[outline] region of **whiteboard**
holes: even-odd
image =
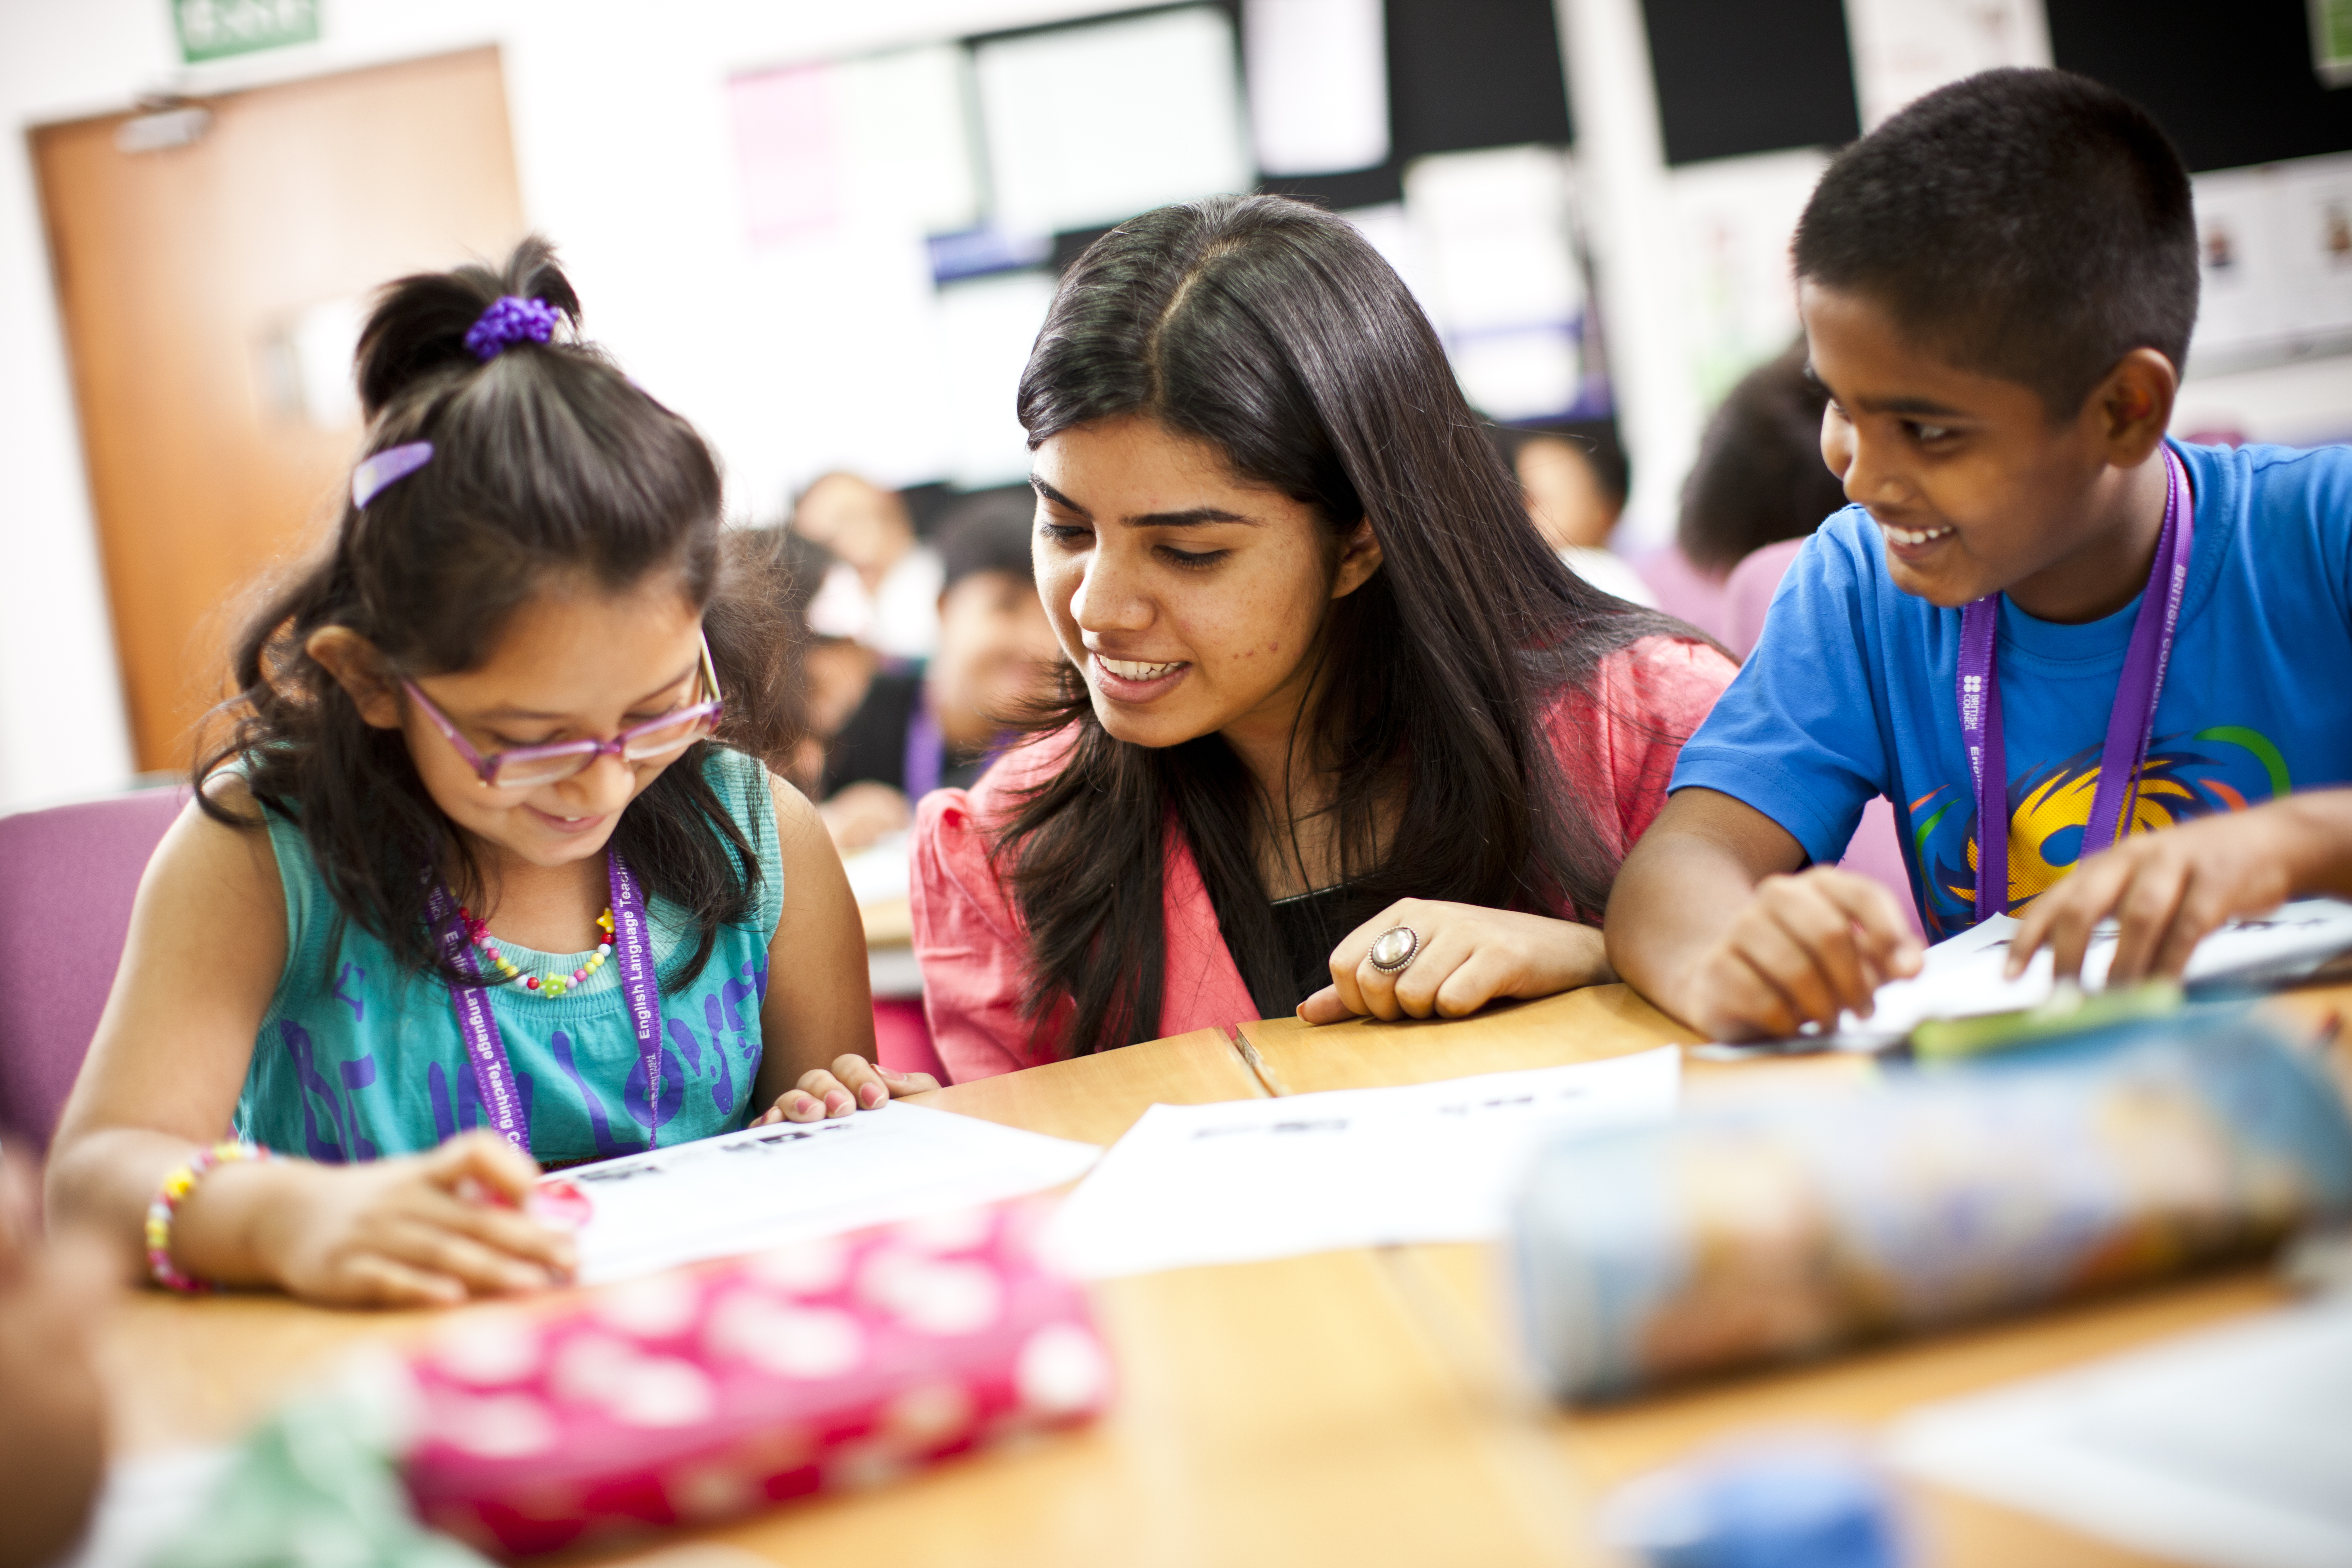
[[[1233,29],[1223,12],[1204,5],[996,40],[976,47],[975,69],[996,224],[1015,232],[1053,233],[1106,226],[1171,203],[1251,188],[1254,177]]]

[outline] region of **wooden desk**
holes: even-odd
[[[1335,1026],[1308,1026],[1294,1017],[1242,1023],[1238,1031],[1263,1081],[1276,1094],[1433,1081],[1477,1074],[1598,1059],[1690,1039],[1690,1033],[1621,984],[1575,991],[1532,1003],[1498,1005],[1467,1020],[1385,1022],[1360,1019]]]
[[[1560,1415],[1528,1397],[1503,1338],[1487,1249],[1436,1247],[1348,1253],[1112,1281],[1095,1293],[1123,1384],[1114,1414],[1092,1429],[948,1467],[895,1488],[781,1510],[724,1530],[661,1539],[646,1551],[706,1541],[792,1564],[941,1564],[1570,1563],[1591,1562],[1591,1500],[1609,1486],[1725,1436],[1793,1421],[1874,1427],[1910,1406],[2076,1363],[2254,1310],[2280,1297],[2267,1277],[2242,1273],[1682,1393],[1606,1412]],[[1090,1142],[1115,1139],[1155,1100],[1185,1103],[1454,1076],[1599,1058],[1673,1041],[1682,1031],[1620,987],[1605,987],[1448,1023],[1347,1026],[1309,1031],[1287,1020],[1200,1033],[938,1091],[923,1100],[945,1109]],[[265,1298],[177,1300],[145,1293],[125,1303],[106,1334],[119,1450],[226,1438],[355,1342],[415,1336],[437,1315],[337,1313]],[[1930,1563],[2141,1563],[2041,1521],[1924,1488],[1916,1492]],[[1693,1093],[1815,1091],[1853,1076],[1853,1063],[1819,1061],[1692,1068]],[[2352,1006],[2348,989],[2296,1000],[2309,1019]]]
[[[869,957],[869,988],[875,998],[919,998],[922,994],[921,972],[912,948],[912,928],[909,899],[900,896],[861,905],[859,910]]]
[[[1552,1443],[1595,1493],[1743,1431],[1806,1425],[1868,1431],[1919,1405],[2061,1369],[2281,1303],[2287,1293],[2266,1270],[2242,1270],[1845,1356],[1814,1366],[1717,1382],[1602,1411],[1538,1415]],[[1312,1028],[1293,1018],[1244,1023],[1237,1031],[1255,1070],[1276,1094],[1423,1081],[1604,1058],[1690,1039],[1690,1032],[1622,985],[1598,987],[1451,1021],[1358,1022]],[[1456,1360],[1488,1400],[1526,1409],[1530,1400],[1498,1329],[1506,1321],[1491,1248],[1464,1246],[1397,1248],[1405,1295],[1457,1349]],[[1939,1488],[1909,1486],[1930,1563],[2126,1564],[2158,1561],[2085,1538],[2059,1525]],[[1872,1069],[1863,1058],[1827,1056],[1722,1065],[1686,1060],[1686,1092],[1693,1097],[1829,1092],[1866,1080]],[[2284,1026],[2296,1032],[2332,1027],[2352,1009],[2352,985],[2287,993],[2268,1005]]]
[[[728,1529],[666,1537],[645,1549],[719,1542],[795,1565],[913,1565],[1283,1564],[1335,1560],[1405,1567],[1457,1560],[1467,1538],[1477,1560],[1508,1568],[1582,1562],[1564,1468],[1511,1461],[1519,1436],[1473,1401],[1377,1256],[1355,1252],[1115,1281],[1096,1291],[1097,1310],[1118,1360],[1122,1388],[1113,1415],[1091,1429],[949,1467],[902,1486],[781,1510]],[[337,1313],[270,1298],[173,1299],[144,1292],[125,1302],[105,1334],[118,1452],[226,1440],[361,1342],[413,1340],[444,1320],[435,1313]],[[1153,1101],[1200,1102],[1264,1094],[1229,1039],[1208,1031],[935,1092],[924,1101],[1070,1137],[1112,1140]]]
[[[858,906],[866,945],[871,949],[910,946],[913,939],[910,900],[903,896],[880,900]]]

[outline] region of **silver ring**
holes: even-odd
[[[1400,925],[1385,931],[1374,939],[1368,951],[1367,956],[1374,968],[1385,973],[1395,973],[1407,968],[1417,955],[1422,942],[1418,933],[1410,927]]]

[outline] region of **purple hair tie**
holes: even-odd
[[[495,300],[467,331],[463,342],[466,348],[482,361],[488,362],[512,345],[527,341],[548,343],[561,318],[557,310],[542,300],[509,295]]]
[[[385,448],[368,457],[354,468],[352,479],[352,497],[355,509],[363,510],[376,495],[391,484],[425,466],[435,454],[432,443],[422,441]]]

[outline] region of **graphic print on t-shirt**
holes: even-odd
[[[2291,792],[2292,780],[2281,750],[2263,732],[2242,726],[2217,726],[2189,734],[2155,737],[2139,777],[2126,834],[2147,833],[2218,813],[2237,811]],[[2038,764],[2010,779],[2009,895],[2012,913],[2061,879],[2078,863],[2100,773],[2101,747],[2093,744],[2055,763]],[[1909,814],[1918,862],[1929,895],[1924,914],[1932,932],[1956,932],[1973,922],[1979,824],[1969,787],[1947,785],[1911,802]]]
[[[1673,788],[1706,787],[1745,804],[1789,832],[1813,864],[1836,864],[1871,797],[1884,795],[1905,821],[1905,854],[1923,925],[1938,939],[1973,925],[1977,823],[1957,693],[1963,612],[1902,593],[1891,577],[1880,529],[1865,511],[1852,507],[1827,521],[1790,565],[1754,653],[1678,758]],[[2291,792],[2352,785],[2352,448],[2177,447],[2196,493],[2195,544],[2173,652],[2159,697],[2133,832],[2256,805]],[[2053,885],[2080,859],[2101,757],[2137,618],[2137,599],[2086,624],[2043,621],[2003,602],[1997,645],[2009,773],[2011,904],[2020,906]]]
[[[490,996],[533,1156],[547,1164],[609,1158],[731,1131],[745,1121],[763,1050],[761,1015],[768,990],[770,944],[781,916],[782,879],[766,773],[754,758],[716,748],[705,762],[705,778],[759,858],[759,892],[751,919],[716,931],[705,963],[689,982],[671,970],[660,994],[663,1044],[657,1098],[648,1094],[648,1070],[613,965],[554,999],[502,984]],[[490,1124],[481,1088],[441,979],[408,971],[378,937],[339,914],[298,823],[272,814],[268,829],[289,905],[289,957],[270,1009],[257,1034],[235,1121],[240,1135],[277,1151],[327,1163],[423,1152],[457,1134]],[[695,939],[689,916],[658,897],[647,901],[657,963],[672,964]],[[538,952],[503,943],[531,972],[579,970],[593,954]]]

